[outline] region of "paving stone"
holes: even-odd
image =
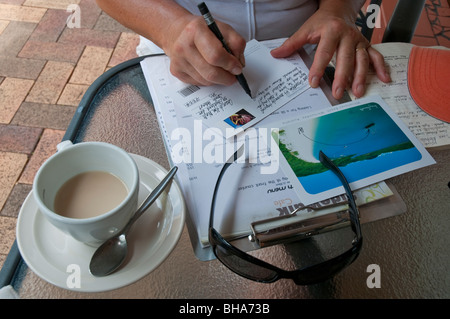
[[[4,57],[0,56],[0,76],[17,78],[26,79],[37,79],[44,66],[47,61],[31,59],[12,57]]]
[[[6,125],[0,124],[0,151],[21,153],[30,154],[32,153],[39,139],[42,132],[41,128],[28,127],[13,125]]]
[[[57,0],[59,1],[51,0],[26,0],[23,4],[24,6],[39,7],[45,8],[60,9],[66,10],[69,5],[73,4],[77,4],[81,1],[79,0]]]
[[[30,192],[33,186],[28,184],[23,184],[17,183],[13,188],[1,211],[0,212],[0,216],[14,217],[17,218],[23,203]]]
[[[73,65],[69,63],[63,62],[48,61],[42,72],[36,81],[36,82],[25,101],[30,102],[56,104],[57,101],[61,93],[73,70]]]
[[[449,48],[450,48],[450,30],[446,30],[448,31],[443,31],[441,36],[437,36],[436,38],[438,43],[438,45],[443,46]]]
[[[6,124],[10,123],[11,120],[22,102],[25,98],[34,82],[34,81],[25,79],[11,78],[7,78],[3,80],[0,86],[0,123]]]
[[[437,8],[437,15],[439,16],[450,17],[450,8],[446,7],[439,7],[441,8]]]
[[[45,14],[31,35],[29,39],[34,41],[49,42],[56,42],[62,32],[66,26],[67,17],[71,14],[64,10],[49,9]]]
[[[4,20],[0,20],[0,36],[2,33],[6,28],[10,21]]]
[[[433,30],[427,15],[425,11],[423,11],[420,17],[416,28],[415,35],[418,36],[434,36]]]
[[[87,46],[84,51],[71,77],[69,82],[75,84],[80,84],[89,85],[93,83],[99,76],[103,74],[111,56],[113,50],[108,48],[89,46]]]
[[[0,209],[3,207],[10,193],[17,181],[26,163],[27,163],[28,157],[26,154],[21,154],[9,152],[0,152]]]
[[[16,125],[43,128],[50,128],[60,130],[66,130],[76,110],[75,106],[60,105],[40,103],[23,102],[11,122],[12,124]]]
[[[9,4],[18,5],[22,5],[25,0],[0,0],[0,3]]]
[[[82,0],[79,2],[80,18],[80,26],[81,28],[85,28],[92,29],[96,24],[98,19],[102,12],[94,0]]]
[[[67,83],[57,103],[58,104],[67,105],[78,106],[80,102],[86,91],[89,87],[88,85],[75,84]]]
[[[114,48],[117,42],[121,32],[111,31],[106,31],[96,30],[84,28],[75,28],[71,29],[69,28],[65,28],[57,42],[66,43],[76,43],[89,46],[94,46],[110,48]]]
[[[8,56],[15,57],[20,51],[26,42],[36,26],[36,24],[34,23],[18,21],[11,21],[0,35],[0,56]]]
[[[139,35],[132,33],[122,33],[120,38],[109,62],[108,66],[114,66],[120,63],[133,58],[137,57],[136,48],[139,43]]]
[[[418,36],[413,36],[412,40],[411,38],[411,43],[416,45],[423,46],[434,46],[438,45],[437,39],[433,36],[434,37]]]
[[[438,23],[440,26],[450,28],[450,16],[439,16],[438,21]]]
[[[0,254],[6,255],[8,254],[13,243],[14,243],[16,230],[16,218],[6,217],[0,216]]]
[[[35,174],[42,164],[52,155],[56,152],[56,147],[58,143],[60,143],[64,135],[64,131],[58,130],[49,129],[45,129],[39,142],[33,154],[25,167],[22,174],[19,179],[19,183],[28,184],[32,184],[34,179]]]
[[[0,4],[0,20],[22,21],[27,22],[38,23],[46,12],[46,8],[38,8],[23,6],[8,4]],[[56,0],[52,2],[57,2]]]
[[[63,62],[70,62],[74,64],[78,61],[84,48],[85,47],[76,43],[67,43],[45,42],[27,41],[23,48],[20,52],[18,56],[24,58],[29,58],[41,60],[47,60]]]

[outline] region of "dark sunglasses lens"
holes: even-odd
[[[277,273],[274,271],[258,265],[244,259],[238,256],[228,249],[219,245],[215,247],[215,252],[218,259],[226,266],[233,271],[242,276],[255,281],[264,282],[269,282],[274,281],[277,277]]]
[[[326,261],[322,263],[305,268],[298,272],[294,278],[294,281],[298,284],[306,285],[313,284],[325,281],[333,277],[343,270],[348,266],[355,261],[359,254],[361,246],[361,241],[356,246],[341,255]]]

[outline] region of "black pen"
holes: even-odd
[[[201,3],[197,5],[202,15],[211,31],[212,31],[221,42],[224,48],[225,48],[228,53],[233,54],[227,45],[224,38],[220,31],[211,14],[210,13],[208,8],[204,2]],[[242,73],[236,76],[236,77],[238,81],[248,95],[251,97],[251,92],[247,82],[243,74]]]

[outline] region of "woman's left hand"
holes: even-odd
[[[336,67],[332,90],[333,96],[337,99],[342,98],[345,89],[351,87],[353,94],[357,97],[363,96],[365,92],[366,77],[368,73],[370,64],[372,64],[379,79],[386,83],[392,81],[385,65],[384,58],[378,51],[371,47],[368,41],[357,28],[351,14],[342,7],[336,5],[331,10],[329,6],[325,8],[320,7],[302,26],[299,30],[288,39],[278,48],[272,50],[272,56],[277,58],[288,57],[307,43],[318,44],[313,63],[310,69],[309,80],[311,87],[318,87],[320,80],[324,73],[325,69],[336,53]]]

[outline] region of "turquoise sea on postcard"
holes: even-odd
[[[350,183],[421,159],[422,155],[408,138],[378,103],[369,103],[328,114],[289,126],[279,132],[280,149],[302,185],[309,194],[316,194],[340,186],[339,180],[319,162],[319,152],[322,151],[338,165]]]
[[[414,147],[406,150],[402,150],[381,155],[375,160],[362,161],[349,164],[344,167],[339,167],[350,183],[357,180],[380,173],[389,169],[410,163],[412,158],[417,158],[418,151]],[[307,176],[298,178],[299,180],[309,194],[316,194],[326,190],[342,186],[342,184],[338,178],[329,170],[322,173]]]

